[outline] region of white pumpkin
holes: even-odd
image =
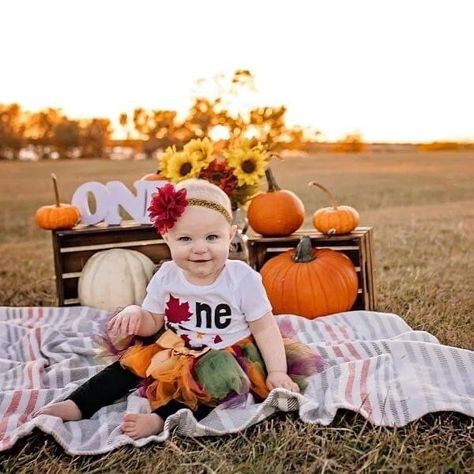
[[[86,262],[79,280],[78,294],[81,305],[112,311],[118,307],[142,303],[146,292],[146,287],[153,274],[155,265],[147,256],[137,251],[122,249],[113,249],[96,253]]]

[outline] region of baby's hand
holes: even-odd
[[[142,312],[140,306],[132,305],[125,308],[117,314],[108,322],[107,326],[107,330],[112,333],[119,336],[123,336],[134,335],[138,330],[140,326],[142,319]]]
[[[284,372],[275,372],[277,371],[269,373],[266,380],[266,384],[269,390],[276,388],[284,388],[293,392],[299,393],[299,388],[297,384],[293,382],[289,376]]]

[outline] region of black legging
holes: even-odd
[[[129,393],[133,389],[135,389],[139,382],[143,379],[130,371],[122,367],[118,360],[92,377],[79,387],[70,395],[66,398],[76,403],[80,410],[83,418],[89,418],[102,407],[113,404],[118,399]],[[160,407],[152,412],[157,414],[164,420],[169,416],[173,414],[181,408],[188,408],[187,406],[179,402],[172,400],[167,405]],[[196,419],[200,420],[209,414],[213,408],[201,405],[193,412]]]

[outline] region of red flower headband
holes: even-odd
[[[215,202],[204,199],[196,198],[187,198],[187,190],[183,188],[177,191],[172,183],[168,183],[162,187],[158,188],[156,192],[152,194],[151,204],[148,208],[150,218],[155,228],[161,235],[173,227],[175,223],[182,214],[188,205],[200,206],[217,211],[222,214],[228,223],[232,224],[232,218],[228,211],[222,205]]]
[[[161,235],[172,228],[177,220],[183,213],[188,203],[186,196],[188,192],[184,188],[177,191],[172,183],[167,183],[167,184],[157,189],[156,193],[153,193],[150,205],[148,208],[149,216],[154,226]]]

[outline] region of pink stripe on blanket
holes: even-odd
[[[341,325],[339,325],[337,326],[340,331],[345,339],[350,340],[350,337],[345,326]]]
[[[362,359],[362,357],[352,343],[348,342],[347,341],[344,345],[349,351],[352,356],[356,359]]]
[[[7,409],[3,415],[3,419],[0,422],[0,434],[4,434],[8,426],[9,416],[15,414],[16,410],[17,410],[22,397],[23,391],[21,390],[15,390],[11,401]]]
[[[348,366],[349,373],[348,378],[346,385],[345,392],[345,397],[348,403],[352,406],[354,406],[353,389],[354,389],[355,369],[355,364],[353,363],[349,363]]]
[[[373,423],[372,413],[373,411],[371,403],[369,398],[369,394],[367,388],[367,384],[369,369],[371,363],[371,359],[365,359],[363,363],[361,374],[360,387],[361,398],[362,400],[361,411],[368,420],[369,422]]]
[[[21,423],[25,422],[27,417],[32,413],[36,405],[38,399],[39,391],[37,390],[32,390],[30,393],[30,397],[24,412],[20,415],[19,420]]]
[[[332,327],[325,321],[323,323],[325,329],[330,337],[331,340],[334,341],[339,341],[339,340]]]

